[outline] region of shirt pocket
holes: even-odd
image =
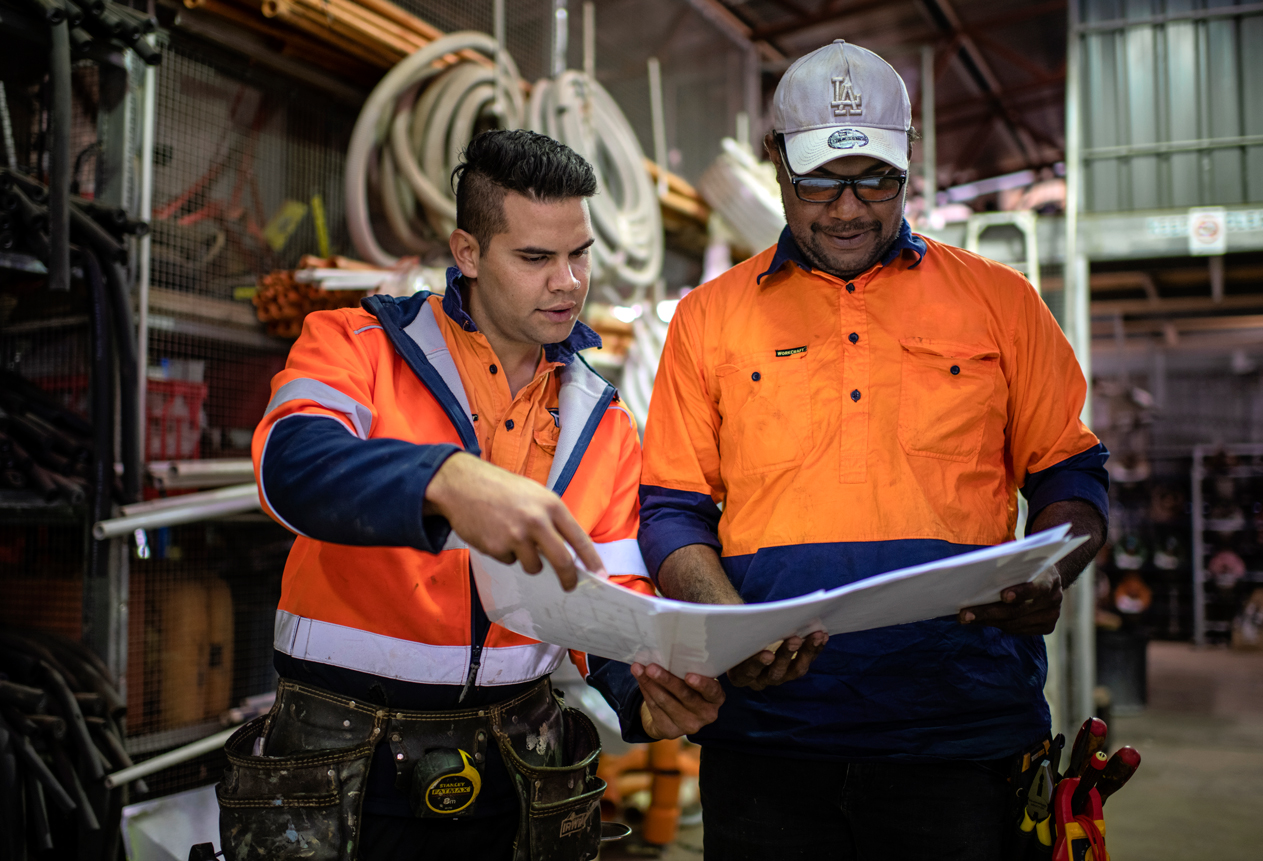
[[[902,350],[901,383],[898,434],[899,440],[906,453],[952,461],[967,462],[975,460],[980,450],[999,366],[999,351],[994,348],[919,339],[900,340]]]
[[[720,439],[721,456],[727,465],[736,465],[736,475],[752,475],[783,470],[800,464],[809,450],[811,442],[810,405],[810,377],[805,353],[795,356],[745,360],[738,364],[719,365],[715,371],[719,383],[721,416]]]

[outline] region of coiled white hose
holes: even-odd
[[[748,252],[757,253],[776,243],[785,225],[784,211],[774,169],[769,162],[759,162],[748,149],[729,138],[723,138],[721,153],[703,175],[697,185],[697,190],[703,198],[720,216]]]
[[[654,307],[651,307],[632,322],[634,340],[629,349],[624,363],[621,382],[618,388],[620,398],[636,418],[642,433],[646,425],[654,382],[669,326],[656,315]]]
[[[530,128],[565,143],[593,165],[598,179],[598,193],[591,199],[590,208],[597,239],[592,251],[593,265],[592,282],[612,303],[627,304],[636,303],[661,275],[664,245],[660,206],[653,183],[644,166],[644,157],[636,134],[611,96],[599,83],[580,71],[566,71],[555,79],[535,82],[529,103],[527,121]]]
[[[425,223],[441,238],[455,227],[455,199],[448,180],[464,147],[474,135],[487,128],[517,128],[522,125],[524,102],[519,75],[511,57],[488,35],[472,31],[447,35],[416,51],[392,68],[370,94],[356,122],[349,145],[346,170],[347,221],[351,238],[361,258],[380,266],[393,266],[398,259],[383,248],[374,234],[369,216],[368,179],[370,164],[377,162],[382,208],[397,242],[411,252],[427,248],[423,224],[417,220],[416,205],[420,203]],[[439,70],[432,65],[437,60],[465,50],[476,50],[499,64],[496,70],[468,60]]]

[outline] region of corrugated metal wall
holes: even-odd
[[[1238,0],[1079,0],[1082,12],[1085,150],[1084,202],[1086,210],[1101,212],[1263,202],[1263,4]]]

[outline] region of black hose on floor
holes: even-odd
[[[70,290],[69,244],[70,240],[69,188],[71,179],[70,170],[70,134],[72,103],[71,76],[71,55],[68,25],[64,18],[51,26],[50,80],[52,89],[50,128],[49,169],[49,241],[51,253],[48,263],[48,285],[50,290]]]

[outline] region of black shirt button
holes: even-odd
[[[849,340],[852,344],[856,344],[858,342],[859,338],[858,334],[853,332],[848,336]]]
[[[761,379],[761,375],[757,370],[751,374],[751,379],[756,382]]]
[[[498,369],[495,364],[491,364],[489,368],[490,374],[494,375],[498,373]]]
[[[512,419],[508,419],[510,420],[506,420],[505,425],[506,429],[510,431],[514,429],[514,423]]]
[[[960,368],[957,364],[950,367],[950,373],[953,375],[958,375],[960,372]]]
[[[851,391],[851,399],[857,403],[861,398],[861,393],[858,389]]]
[[[854,284],[850,283],[845,284],[847,292],[853,293],[855,289]]]

